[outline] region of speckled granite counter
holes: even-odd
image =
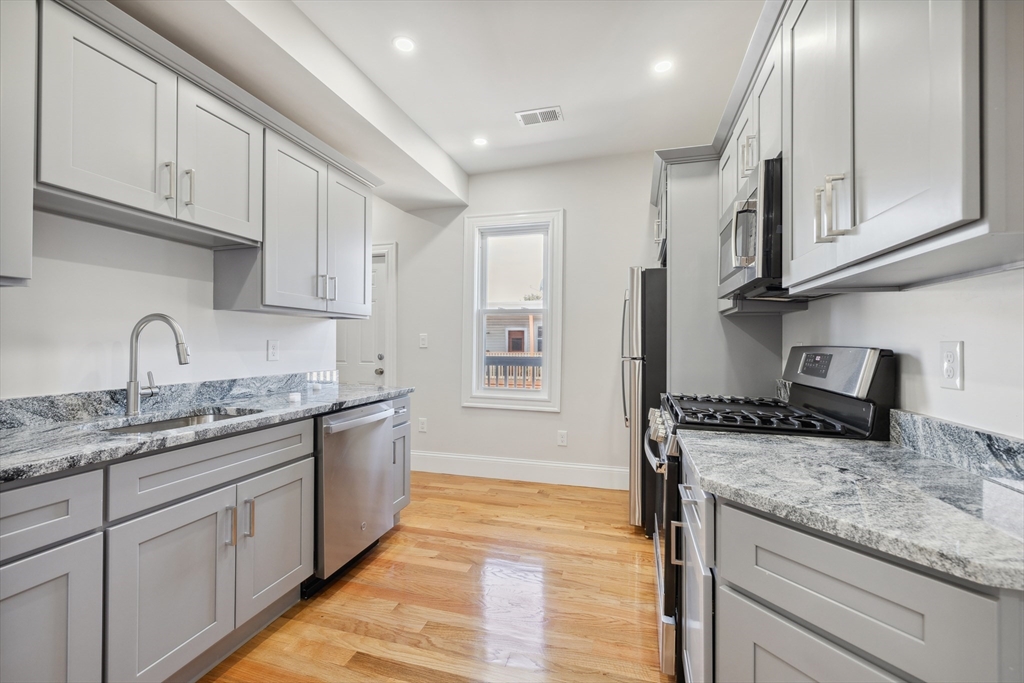
[[[1024,590],[1024,493],[965,470],[888,442],[872,442],[806,437],[767,436],[730,432],[682,431],[680,438],[698,471],[701,488],[715,495],[875,550],[961,578],[989,586]]]
[[[312,391],[312,385],[289,378],[288,384],[273,384],[269,393],[236,390],[245,380],[204,383],[200,385],[180,385],[174,400],[175,389],[166,392],[161,401],[144,401],[141,416],[129,419],[123,416],[123,390],[56,397],[10,400],[4,415],[7,424],[18,423],[22,425],[0,430],[0,483],[60,472],[87,465],[178,446],[402,396],[414,391],[408,388],[323,384],[320,391]],[[193,414],[196,408],[215,405],[238,417],[178,429],[142,434],[113,434],[102,429]],[[297,390],[303,395],[300,403],[288,403],[287,394]],[[80,418],[75,421],[60,421],[47,416],[66,416],[70,414]],[[89,412],[100,413],[91,417],[81,417]],[[78,407],[69,413],[69,405]],[[116,412],[120,400],[120,417]]]

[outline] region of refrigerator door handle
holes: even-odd
[[[627,321],[629,302],[629,292],[627,289],[624,295],[622,318],[622,324],[620,344],[620,358],[627,358],[626,346],[627,332]]]
[[[629,417],[626,392],[626,382],[625,375],[626,365],[629,359],[623,358],[621,362],[620,371],[620,377],[622,396],[623,415],[626,428],[629,428]]]

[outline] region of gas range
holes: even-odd
[[[652,438],[665,446],[665,455],[677,455],[678,449],[669,436],[682,429],[697,429],[756,433],[882,440],[889,439],[889,410],[893,407],[895,395],[895,356],[891,350],[856,347],[812,347],[804,346],[791,349],[783,377],[789,384],[789,399],[677,394],[662,394],[661,411],[651,411]]]

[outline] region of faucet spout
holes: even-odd
[[[170,327],[175,339],[177,356],[180,366],[190,363],[190,352],[184,338],[183,332],[179,324],[172,318],[164,314],[156,313],[145,316],[135,325],[130,338],[130,355],[129,376],[127,386],[126,415],[131,416],[139,415],[140,393],[138,378],[139,338],[142,331],[150,322],[157,321],[163,322]],[[151,387],[146,395],[155,394],[155,389]]]

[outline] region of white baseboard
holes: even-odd
[[[531,460],[513,458],[420,451],[412,450],[411,470],[468,476],[556,484],[573,485],[609,489],[628,490],[628,468],[574,463]]]

